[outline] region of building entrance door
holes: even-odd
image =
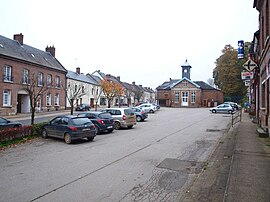
[[[182,92],[182,106],[188,106],[188,92]]]

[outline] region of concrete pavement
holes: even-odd
[[[229,202],[233,201],[254,202],[270,202],[270,143],[269,138],[260,138],[256,131],[257,127],[257,124],[253,123],[248,114],[244,113],[242,117],[242,122],[231,128],[228,134],[221,138],[218,146],[206,165],[204,170],[197,178],[185,194],[181,197],[180,201],[224,201]]]

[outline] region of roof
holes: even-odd
[[[80,81],[86,83],[97,85],[99,84],[93,79],[87,75],[81,74],[83,73],[79,74],[76,72],[75,72],[68,70],[68,72],[66,76],[69,79]]]
[[[17,40],[13,40],[0,35],[0,55],[18,59],[24,61],[36,64],[58,70],[66,72],[67,71],[57,59],[51,55],[51,53],[43,51],[25,44],[21,45]]]
[[[182,79],[171,79],[170,81],[166,81],[155,89],[160,90],[170,90],[179,83],[183,81],[183,80],[187,80],[188,81],[197,87],[202,89],[205,90],[219,90],[211,86],[203,81],[192,81],[185,77]]]
[[[181,64],[181,67],[190,67],[191,68],[190,64],[187,62],[187,58],[185,62],[182,66]]]

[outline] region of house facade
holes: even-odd
[[[158,86],[156,90],[157,92],[156,98],[160,106],[173,107],[206,107],[215,106],[218,104],[223,102],[224,100],[223,92],[217,89],[202,81],[192,81],[190,78],[190,73],[191,67],[186,60],[182,66],[182,79],[171,79]]]
[[[270,94],[269,96],[270,88],[270,9],[269,4],[270,4],[269,0],[254,0],[253,6],[259,13],[259,29],[254,34],[252,46],[252,54],[250,57],[258,66],[253,70],[254,78],[250,82],[250,90],[249,88],[250,96],[250,113],[255,116],[258,120],[261,127],[266,130],[269,130],[270,122],[269,116],[270,112]]]
[[[37,111],[46,110],[58,110],[65,109],[65,92],[63,88],[66,84],[66,80],[65,76],[67,71],[55,57],[55,47],[46,47],[45,51],[40,50],[23,43],[23,34],[15,34],[13,40],[0,35],[0,73],[1,77],[0,82],[0,115],[3,116],[21,113],[26,113],[30,112],[30,102],[31,97],[29,94],[29,87],[34,83],[35,88],[31,91],[37,93],[42,91],[39,90],[44,89],[37,100]]]

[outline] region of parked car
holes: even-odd
[[[141,109],[137,107],[131,107],[131,108],[134,112],[136,116],[136,121],[139,122],[143,121],[148,118],[148,113]]]
[[[222,104],[228,104],[232,106],[235,110],[237,110],[241,108],[237,103],[233,102],[225,102]]]
[[[75,109],[77,111],[89,111],[91,108],[92,107],[88,104],[82,104],[78,105]]]
[[[136,116],[134,112],[131,108],[107,108],[102,110],[103,112],[107,112],[111,114],[114,119],[114,128],[118,130],[119,129],[124,127],[125,128],[132,128],[135,124],[136,126]]]
[[[143,104],[136,106],[143,110],[149,113],[155,113],[157,110],[156,106],[150,103],[147,103]]]
[[[153,103],[154,107],[155,105],[158,111],[160,109],[160,105],[159,104]]]
[[[81,113],[76,116],[81,117],[85,117],[89,119],[96,126],[97,134],[99,134],[103,132],[107,132],[109,133],[113,132],[114,128],[114,120],[110,113],[106,112],[97,111],[93,111],[91,112],[87,112]]]
[[[22,127],[22,123],[18,122],[16,122],[0,117],[0,130],[4,130],[8,128],[15,128]]]
[[[230,104],[221,104],[215,107],[210,108],[210,111],[213,113],[233,113],[234,109]]]
[[[64,139],[64,141],[68,144],[72,143],[75,140],[79,139],[86,138],[90,141],[92,141],[96,135],[96,129],[94,124],[87,118],[83,117],[79,117],[71,115],[61,115],[63,116],[58,116],[54,118],[45,125],[43,126],[42,131],[42,137],[45,138],[49,137],[54,137]]]

